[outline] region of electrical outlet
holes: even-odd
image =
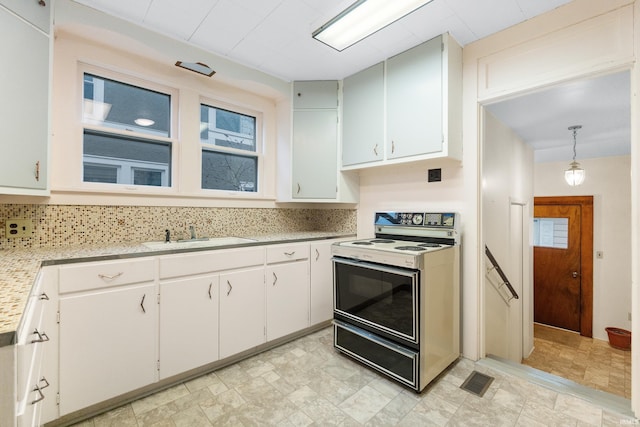
[[[32,237],[33,227],[31,220],[27,219],[7,219],[5,224],[6,238],[17,238]]]

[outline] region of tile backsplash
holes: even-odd
[[[251,236],[268,234],[313,231],[325,231],[345,233],[356,233],[356,209],[299,209],[277,208],[223,208],[177,207],[71,205],[0,204],[0,249],[18,248],[55,247],[70,245],[152,241],[164,239],[166,228],[171,231],[172,239],[189,237],[189,225],[194,225],[198,236],[216,237],[225,236]],[[31,238],[7,238],[5,228],[6,219],[29,218],[33,224],[33,233]]]

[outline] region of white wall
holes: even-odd
[[[590,159],[578,159],[587,174],[584,183],[577,187],[568,186],[564,181],[563,175],[570,162],[536,163],[534,170],[534,196],[561,196],[594,195],[594,252],[602,251],[604,256],[601,260],[594,255],[593,278],[593,337],[607,341],[605,327],[612,326],[630,329],[631,325],[628,315],[631,311],[631,195],[630,156]]]
[[[529,242],[529,226],[531,217],[533,198],[533,151],[510,129],[485,110],[483,123],[484,147],[482,155],[482,222],[484,241],[491,251],[520,297],[506,304],[496,289],[485,279],[484,289],[485,305],[485,352],[520,362],[523,344],[528,354],[533,346],[532,251]],[[522,204],[523,220],[522,236],[511,236],[510,229],[512,203]],[[513,259],[521,253],[510,252],[512,238],[521,239],[526,243],[522,259]],[[491,274],[489,279],[495,281],[495,273]]]

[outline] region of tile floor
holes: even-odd
[[[462,358],[419,395],[395,383],[335,352],[332,346],[332,328],[327,328],[209,374],[141,399],[78,424],[83,427],[116,426],[258,426],[262,425],[295,426],[326,425],[359,426],[617,426],[623,424],[635,424],[636,420],[614,413],[575,397],[536,385],[516,376],[509,375]],[[474,369],[496,378],[482,398],[458,388]]]
[[[576,333],[534,323],[534,352],[527,358],[523,360],[523,364],[557,375],[594,389],[603,391],[631,399],[631,352],[612,348],[607,341],[583,337]]]

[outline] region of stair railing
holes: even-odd
[[[509,303],[513,299],[520,299],[517,293],[506,276],[504,272],[495,258],[487,246],[485,244],[485,253],[492,265],[491,267],[487,269],[487,274],[494,270],[498,273],[502,281],[502,283],[497,286],[498,290],[506,286],[509,292],[508,298],[506,302]]]

